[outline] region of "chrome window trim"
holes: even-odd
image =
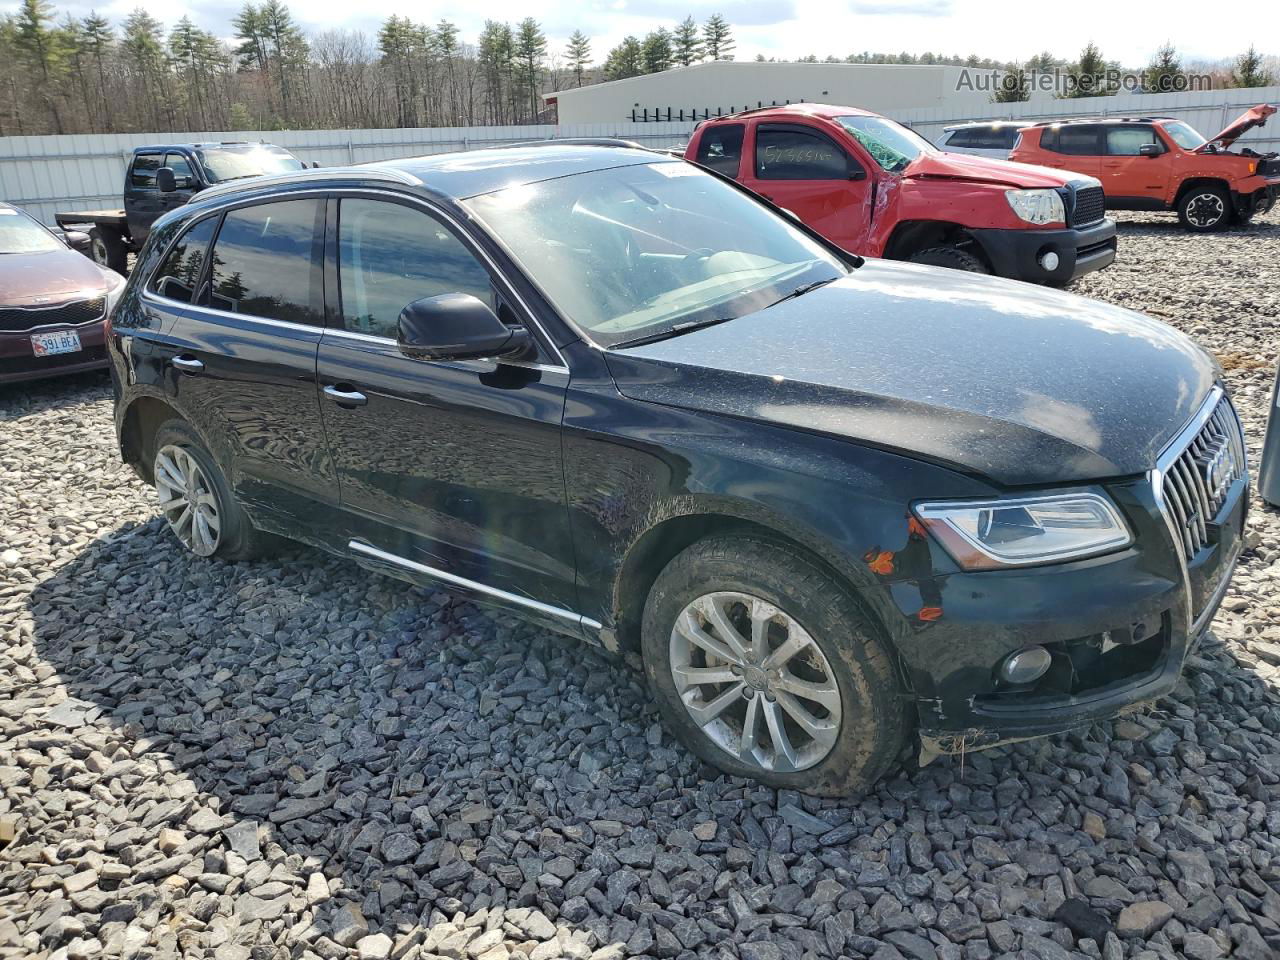
[[[603,626],[599,622],[569,610],[525,597],[420,563],[380,549],[362,541],[353,539],[348,542],[348,549],[356,553],[462,588],[530,609],[567,622],[583,630],[600,630]]]
[[[437,360],[414,360],[418,363],[426,363],[463,369],[475,369],[477,365],[483,365],[491,363],[499,363],[504,366],[516,367],[566,375],[570,373],[568,366],[524,361],[502,360],[496,358],[489,360],[484,359],[459,361]],[[348,339],[388,349],[394,349],[396,342],[393,338],[381,337],[375,335],[324,327],[325,338]]]

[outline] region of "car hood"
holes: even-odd
[[[1260,104],[1249,109],[1238,117],[1222,131],[1208,140],[1206,144],[1197,149],[1198,153],[1213,144],[1220,143],[1225,147],[1229,147],[1241,136],[1253,128],[1265,126],[1268,117],[1276,113],[1277,107],[1267,104]]]
[[[0,255],[0,306],[29,306],[60,302],[78,294],[93,297],[105,295],[108,284],[103,269],[78,252],[67,249],[36,253],[8,254]]]
[[[846,278],[745,317],[648,345],[605,351],[617,388],[627,397],[830,434],[946,464],[1009,486],[1079,482],[1143,473],[1192,416],[1218,377],[1216,363],[1200,348],[1173,328],[1137,313],[1043,287],[957,271],[871,259]]]
[[[947,179],[990,183],[1016,188],[1041,188],[1062,186],[1072,181],[1090,181],[1094,178],[1057,169],[976,155],[944,153],[923,153],[909,164],[902,173],[906,177],[920,179]]]

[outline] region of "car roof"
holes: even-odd
[[[996,127],[1011,126],[1016,127],[1025,126],[1024,122],[1017,120],[990,120],[986,121],[974,120],[948,125],[944,127],[944,131],[949,131],[974,127]]]
[[[594,145],[540,141],[535,144],[475,150],[389,160],[344,167],[322,167],[260,177],[216,185],[196,195],[186,207],[201,207],[208,201],[235,195],[251,195],[291,186],[337,187],[363,183],[393,183],[420,188],[440,198],[460,200],[506,188],[605,169],[652,163],[684,163],[681,159],[638,147]]]
[[[1114,124],[1155,123],[1173,121],[1178,118],[1157,116],[1133,117],[1107,116],[1109,117],[1087,117],[1057,118],[1049,120],[1034,121],[1024,125],[1024,129],[1036,127],[1048,127],[1073,124]]]
[[[712,118],[704,123],[713,123],[729,120],[735,120],[746,116],[758,114],[779,114],[797,116],[819,117],[826,119],[832,119],[844,116],[869,116],[876,117],[880,115],[875,112],[848,106],[802,102],[783,105],[762,106],[719,117]]]
[[[251,141],[223,141],[221,142],[200,142],[155,144],[133,147],[133,153],[148,152],[159,152],[169,150],[189,150],[222,147],[272,147],[278,149],[285,149],[275,144]]]

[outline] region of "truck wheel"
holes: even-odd
[[[646,601],[642,626],[642,646],[645,669],[667,726],[696,756],[729,774],[818,795],[835,796],[868,790],[898,760],[911,729],[887,644],[846,589],[799,552],[781,544],[745,535],[708,538],[693,545],[677,556],[658,577]]]
[[[269,552],[278,539],[256,529],[234,497],[221,470],[198,436],[185,421],[174,419],[163,423],[155,435],[152,474],[160,508],[172,532],[187,550],[201,557],[215,556],[228,561],[250,560]]]
[[[89,233],[90,241],[90,252],[93,260],[101,266],[115,271],[123,275],[127,269],[127,253],[119,236],[109,231],[94,226]]]
[[[1231,205],[1229,197],[1220,187],[1211,186],[1188,189],[1179,201],[1177,209],[1179,220],[1182,226],[1190,232],[1205,233],[1219,230],[1231,220]]]
[[[941,246],[923,249],[909,257],[908,262],[985,274],[990,272],[984,263],[977,257],[957,247]]]

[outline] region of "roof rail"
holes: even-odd
[[[600,137],[596,138],[586,137],[577,138],[548,138],[544,139],[494,144],[481,149],[493,149],[518,148],[545,146],[593,146],[647,150],[652,149],[636,142],[620,138]]]
[[[371,167],[349,168],[319,168],[241,179],[210,187],[197,193],[193,198],[193,202],[202,202],[207,199],[232,194],[251,191],[262,187],[295,183],[306,183],[312,181],[378,179],[413,186],[420,186],[423,181],[412,175],[396,169]]]
[[[1164,116],[1138,117],[1105,116],[1083,117],[1056,118],[1031,122],[1026,126],[1038,127],[1055,125],[1112,122],[1151,122],[1176,120],[1177,118]]]

